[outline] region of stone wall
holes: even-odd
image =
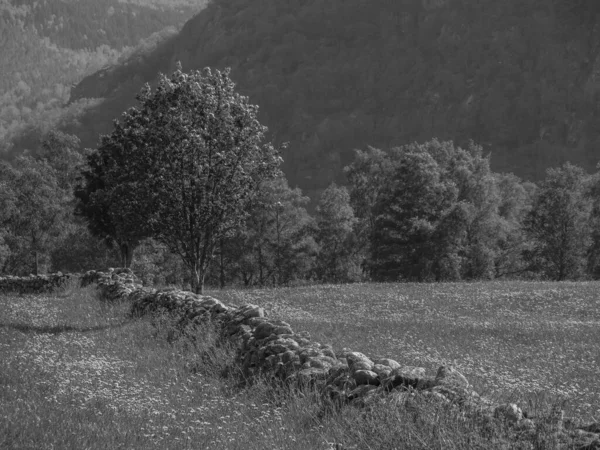
[[[424,368],[405,366],[391,359],[373,359],[361,353],[345,349],[337,354],[330,346],[313,342],[307,332],[295,332],[289,324],[283,321],[270,319],[262,308],[250,304],[238,307],[228,306],[216,299],[179,290],[158,290],[142,287],[130,270],[112,270],[106,273],[88,272],[82,278],[82,282],[96,282],[105,301],[127,301],[131,303],[131,315],[138,316],[164,311],[171,312],[182,328],[211,321],[220,325],[222,333],[236,344],[240,364],[247,376],[264,376],[299,389],[309,385],[316,386],[332,407],[351,405],[362,407],[372,404],[379,398],[395,396],[397,400],[405,399],[417,392],[434,400],[453,405],[469,413],[484,415],[504,421],[525,433],[535,432],[536,418],[529,415],[515,404],[495,404],[474,392],[465,376],[451,366],[441,366],[435,375],[429,376]],[[568,448],[587,449],[600,449],[600,423],[582,425],[563,417],[562,411],[557,410],[550,425],[573,445]]]
[[[58,273],[43,275],[32,275],[24,277],[8,276],[4,277],[0,277],[0,293],[8,293],[35,294],[51,292],[66,285],[72,280],[78,278],[79,274],[64,274],[57,272]]]

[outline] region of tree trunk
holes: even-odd
[[[132,245],[128,243],[121,243],[119,246],[121,261],[121,267],[126,268],[130,268],[133,258],[133,253],[134,249]]]
[[[203,295],[204,291],[204,285],[205,271],[202,269],[200,264],[196,263],[192,269],[192,289],[195,294]]]
[[[258,254],[259,274],[259,282],[260,286],[264,286],[264,279],[262,257],[262,249],[259,245],[258,250]]]
[[[133,260],[134,247],[132,245],[128,245],[127,247],[126,256],[126,266],[124,267],[130,268]]]
[[[220,239],[220,287],[222,290],[225,286],[225,281],[224,262],[224,258],[223,249],[224,251],[223,239]]]
[[[34,275],[36,275],[36,277],[39,273],[39,254],[37,250],[34,250]]]

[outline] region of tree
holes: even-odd
[[[455,280],[493,277],[498,244],[497,237],[501,222],[498,210],[500,200],[494,176],[489,167],[489,157],[483,156],[481,147],[471,142],[465,149],[454,145],[451,141],[443,142],[434,139],[423,144],[410,144],[395,151],[392,176],[380,194],[374,209],[374,224],[371,236],[371,253],[370,268],[372,276],[381,280]]]
[[[4,162],[0,164],[0,222],[0,227],[5,230],[4,243],[10,248],[10,256],[5,258],[3,271],[23,273],[31,271],[38,275],[42,257],[47,257],[55,241],[60,237],[67,212],[65,207],[66,193],[60,188],[55,170],[46,162],[24,156],[16,159],[14,165]]]
[[[84,158],[80,151],[80,140],[74,135],[69,135],[57,130],[50,130],[44,137],[41,143],[41,147],[35,159],[44,160],[52,167],[56,170],[57,179],[59,186],[70,194],[76,184],[77,179],[84,163]]]
[[[105,184],[101,189],[110,203],[105,200],[102,205],[116,205],[110,217],[120,214],[126,217],[125,228],[129,233],[149,234],[181,257],[191,271],[193,290],[202,294],[206,274],[220,240],[234,234],[245,222],[247,205],[255,195],[261,182],[278,176],[281,159],[276,149],[269,143],[263,143],[267,129],[257,119],[258,107],[236,92],[228,71],[208,70],[185,73],[179,68],[169,77],[161,74],[155,91],[147,84],[137,97],[140,104],[124,113],[120,122],[116,122],[112,134],[103,140],[97,154],[109,160],[113,151],[127,164],[120,166],[112,161],[101,165],[105,172],[98,177]]]
[[[287,180],[283,177],[262,183],[258,194],[249,209],[248,216],[245,226],[241,228],[234,238],[225,241],[225,254],[231,272],[239,276],[245,285],[255,284],[262,285],[269,283],[276,285],[307,277],[313,267],[317,246],[312,235],[315,227],[314,220],[308,213],[305,208],[310,200],[297,188],[289,188]]]
[[[532,209],[525,220],[525,227],[531,240],[532,248],[525,253],[532,269],[541,271],[548,278],[559,281],[580,278],[585,272],[587,250],[590,244],[590,229],[589,222],[592,203],[586,193],[589,183],[589,177],[582,168],[567,163],[559,168],[547,169],[545,180],[542,182],[534,199]]]
[[[430,278],[436,249],[436,243],[433,238],[436,230],[442,219],[451,208],[457,197],[456,187],[442,179],[440,168],[431,154],[419,147],[406,147],[403,153],[391,183],[379,200],[375,208],[376,217],[372,238],[372,250],[373,258],[370,262],[370,272],[376,280],[397,280],[401,279],[423,281]]]
[[[350,202],[356,218],[355,232],[359,251],[362,255],[364,267],[365,261],[371,258],[370,243],[370,238],[373,232],[375,219],[374,208],[378,201],[380,196],[390,181],[394,171],[394,157],[397,153],[397,149],[392,149],[389,153],[379,149],[369,146],[366,151],[356,150],[354,161],[343,169],[350,186]]]
[[[316,217],[317,227],[316,240],[319,247],[319,252],[317,256],[316,270],[319,280],[331,282],[340,282],[354,280],[358,277],[359,267],[359,262],[355,256],[355,236],[353,231],[356,221],[353,210],[350,204],[350,196],[348,190],[344,187],[339,187],[333,182],[321,195],[316,211]]]
[[[140,224],[140,219],[145,214],[140,203],[135,198],[139,193],[134,182],[130,183],[126,176],[134,170],[131,165],[135,163],[126,152],[126,147],[133,144],[125,134],[122,125],[115,121],[115,129],[111,135],[102,136],[97,151],[88,152],[86,166],[81,172],[79,183],[76,187],[74,193],[76,200],[75,215],[85,219],[90,233],[103,241],[110,248],[116,246],[119,250],[121,267],[129,268],[132,263],[134,251],[141,241],[150,235],[149,224]]]
[[[600,278],[600,172],[597,172],[590,177],[589,189],[588,194],[591,205],[590,218],[589,222],[590,230],[590,246],[588,250],[588,255],[587,270],[589,275],[595,279]],[[598,167],[600,170],[600,163]]]
[[[512,174],[495,174],[495,181],[499,196],[498,214],[500,219],[500,224],[497,235],[497,246],[495,262],[495,278],[522,274],[528,271],[527,263],[523,258],[523,254],[527,250],[529,243],[527,234],[523,226],[526,217],[531,209],[534,195],[537,186],[530,182],[524,182]]]

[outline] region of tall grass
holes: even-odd
[[[559,448],[561,437],[541,419],[536,429],[518,431],[490,418],[465,415],[455,406],[412,392],[397,393],[364,408],[331,409],[316,390],[296,392],[278,388],[268,380],[245,380],[237,364],[235,348],[220,339],[218,331],[209,324],[182,336],[168,314],[142,319],[129,319],[127,304],[108,305],[96,299],[93,287],[82,289],[72,286],[52,296],[0,296],[0,449],[105,449],[109,448],[148,449],[441,449]],[[368,335],[374,331],[362,322],[340,325],[341,316],[331,315],[328,321],[311,320],[320,312],[312,307],[326,297],[334,311],[352,307],[355,311],[363,308],[357,286],[342,288],[288,292],[275,291],[259,293],[261,301],[275,307],[275,313],[293,322],[298,330],[309,328],[321,341],[343,339],[321,324],[335,323],[334,331],[344,335],[351,345],[358,343],[361,330]],[[532,408],[539,417],[549,416],[552,405],[561,399],[554,395],[530,397]],[[236,301],[247,300],[246,293],[228,293]],[[370,306],[376,315],[381,298],[376,296]],[[388,326],[385,317],[379,317],[383,328]],[[394,305],[391,301],[388,307],[393,313]]]

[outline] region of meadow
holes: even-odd
[[[128,319],[126,303],[110,305],[99,301],[94,288],[71,287],[52,295],[0,295],[0,449],[97,449],[113,448],[200,449],[298,449],[487,448],[562,448],[556,437],[539,429],[531,438],[516,445],[512,429],[489,429],[489,424],[470,422],[446,407],[431,404],[423,399],[400,405],[391,401],[368,413],[350,407],[335,415],[324,413],[316,392],[297,395],[275,389],[267,382],[244,383],[235,361],[234,348],[218,344],[215,330],[209,327],[198,330],[201,340],[170,340],[172,325],[168,317]],[[228,290],[208,292],[228,304],[256,303],[264,307],[270,315],[289,321],[296,331],[308,330],[315,341],[332,344],[335,350],[347,348],[375,357],[390,357],[404,364],[425,367],[431,376],[441,363],[453,363],[481,393],[502,401],[514,401],[539,417],[549,412],[553,404],[564,405],[565,414],[585,422],[600,421],[600,316],[597,283],[494,282],[465,284],[375,284],[333,285],[253,290]]]

